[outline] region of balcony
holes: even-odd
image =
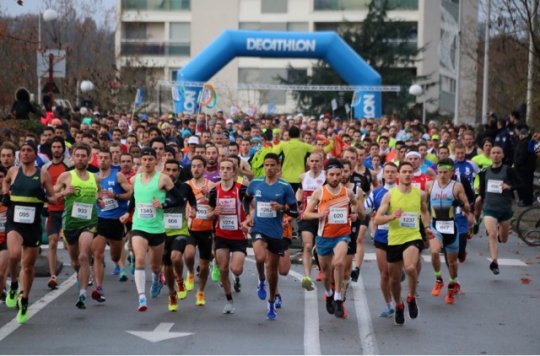
[[[152,41],[130,40],[122,40],[121,45],[121,56],[177,56],[190,57],[190,43],[182,42],[160,42]]]
[[[191,0],[122,0],[122,11],[135,10],[147,10],[160,11],[179,10],[190,11],[191,7]]]
[[[358,10],[367,10],[371,0],[314,0],[314,11],[335,11]],[[401,10],[418,10],[418,0],[388,0],[389,6],[390,9]]]

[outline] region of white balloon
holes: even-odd
[[[422,94],[423,92],[423,90],[421,86],[417,84],[414,84],[410,86],[409,90],[409,94],[416,96],[418,96]]]
[[[85,80],[83,81],[82,81],[80,85],[80,89],[84,92],[88,92],[93,90],[95,88],[94,84],[90,81]]]
[[[56,20],[58,18],[58,14],[55,10],[51,9],[48,9],[44,11],[43,16],[44,21],[48,21],[47,22]]]

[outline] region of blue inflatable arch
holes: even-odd
[[[177,79],[180,84],[179,91],[180,95],[175,100],[175,111],[193,113],[197,108],[197,98],[201,89],[182,85],[182,82],[206,82],[235,57],[305,58],[325,60],[349,85],[368,86],[381,86],[381,76],[369,65],[335,32],[317,32],[313,33],[295,32],[281,32],[234,30],[226,30],[178,72]],[[381,95],[379,91],[356,91],[357,100],[353,105],[355,117],[381,117]]]

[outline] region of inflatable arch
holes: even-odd
[[[183,112],[194,113],[197,108],[197,99],[201,88],[185,86],[181,82],[205,82],[235,57],[307,58],[325,60],[349,85],[358,86],[381,86],[381,76],[369,65],[335,32],[316,32],[312,33],[298,32],[279,32],[235,30],[226,30],[177,73],[177,81],[180,82],[178,90],[181,94],[174,99],[176,113]],[[381,91],[356,91],[356,99],[352,106],[355,117],[381,117]]]

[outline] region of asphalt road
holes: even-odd
[[[301,266],[293,265],[291,274],[279,281],[284,304],[275,321],[266,320],[266,303],[257,298],[255,268],[252,256],[248,258],[242,278],[242,292],[234,294],[236,314],[223,316],[224,295],[218,283],[209,282],[206,295],[207,302],[205,307],[195,307],[195,293],[190,293],[186,300],[180,302],[178,313],[167,312],[166,287],[158,298],[149,300],[149,311],[137,313],[137,297],[132,275],[128,282],[120,283],[111,275],[112,263],[107,264],[105,291],[107,300],[103,305],[90,300],[88,310],[79,310],[74,306],[78,295],[72,270],[68,265],[62,273],[60,289],[48,292],[46,278],[36,278],[31,297],[31,319],[20,327],[15,320],[16,311],[0,305],[0,353],[5,354],[386,354],[539,354],[540,340],[537,324],[540,319],[540,248],[526,246],[514,235],[509,242],[500,248],[500,276],[494,276],[488,269],[487,238],[476,237],[469,242],[467,261],[460,265],[461,294],[454,305],[445,305],[443,295],[434,298],[430,294],[434,277],[426,252],[418,291],[420,314],[417,320],[406,319],[405,326],[395,326],[392,319],[378,317],[384,305],[378,286],[378,273],[371,244],[366,243],[368,253],[361,272],[362,279],[349,290],[346,306],[349,315],[346,320],[338,319],[326,312],[319,282],[316,291],[306,292],[300,288]],[[67,255],[62,251],[63,261],[68,261]],[[447,272],[443,268],[443,275],[447,281]]]

